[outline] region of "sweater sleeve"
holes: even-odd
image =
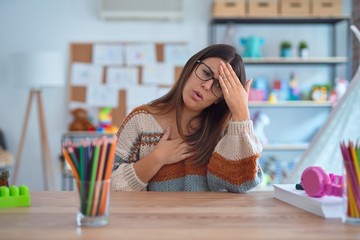
[[[262,146],[258,138],[254,133],[252,120],[247,121],[233,122],[229,122],[227,132],[220,140],[215,148],[208,165],[208,172],[207,176],[209,186],[212,191],[224,191],[244,193],[257,186],[262,182],[263,176],[258,160],[262,152]]]
[[[134,163],[139,160],[139,156],[141,135],[141,113],[133,113],[128,116],[123,123],[120,128],[117,134],[118,138],[112,175],[111,180],[111,191],[146,191],[147,184],[141,181],[138,177],[133,166]]]

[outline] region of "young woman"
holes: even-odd
[[[112,190],[123,191],[223,191],[244,193],[262,182],[262,171],[258,163],[258,159],[262,151],[262,147],[254,131],[248,108],[248,97],[251,81],[246,81],[244,65],[241,58],[232,46],[217,43],[198,52],[188,60],[178,80],[168,94],[145,105],[135,108],[127,117],[122,124],[117,134],[118,138],[115,160],[112,177]]]

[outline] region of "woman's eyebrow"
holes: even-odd
[[[210,67],[207,63],[203,62],[209,69],[214,76],[215,74],[215,73],[211,66]]]

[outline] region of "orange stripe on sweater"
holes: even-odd
[[[258,159],[260,155],[254,155],[250,157],[244,159],[238,160],[228,160],[223,157],[217,153],[213,153],[212,157],[209,163],[208,168],[209,173],[230,183],[234,185],[240,185],[244,183],[255,179],[257,174],[258,169],[256,160]]]
[[[187,161],[182,161],[177,163],[163,166],[158,172],[150,181],[151,182],[158,182],[176,179],[185,177],[187,175],[197,175],[206,176],[207,172],[207,170],[206,166],[202,165],[198,165],[190,164],[191,160],[185,160]]]

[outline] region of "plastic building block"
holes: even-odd
[[[18,187],[17,186],[13,186],[9,187],[3,186],[0,187],[0,208],[10,208],[17,207],[30,206],[31,200],[29,189],[26,185],[22,185]]]

